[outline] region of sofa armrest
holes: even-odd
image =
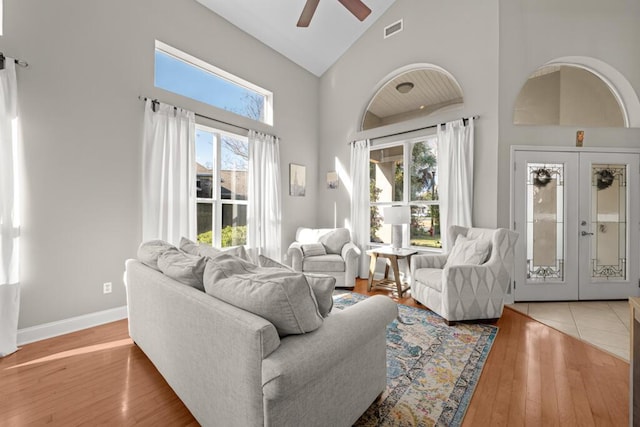
[[[377,295],[369,298],[341,311],[335,311],[330,314],[319,329],[311,333],[286,337],[281,340],[280,346],[263,361],[262,369],[263,377],[263,392],[266,400],[273,400],[303,392],[306,385],[312,382],[325,381],[332,371],[334,366],[344,363],[348,359],[354,359],[354,363],[363,357],[360,353],[360,349],[380,334],[386,340],[386,326],[397,317],[398,311],[396,303],[386,296]]]
[[[416,270],[422,268],[438,268],[442,269],[445,266],[448,256],[447,254],[424,254],[422,255],[414,255],[411,259],[411,271],[412,277]]]
[[[287,251],[287,254],[291,262],[291,266],[294,270],[299,272],[302,271],[302,262],[304,257],[301,243],[297,242],[292,242]]]
[[[358,275],[360,255],[361,255],[361,251],[356,244],[352,242],[348,242],[342,247],[341,255],[345,263],[345,278],[344,287],[354,287],[356,278]]]

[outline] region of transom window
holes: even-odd
[[[371,147],[370,152],[370,239],[372,244],[391,244],[392,226],[384,223],[384,207],[405,205],[411,207],[411,223],[404,227],[405,241],[409,241],[411,246],[420,247],[442,248],[441,239],[437,165],[437,141],[435,136],[430,136]]]
[[[156,87],[232,112],[273,126],[273,116],[272,112],[273,96],[271,92],[166,44],[156,40],[155,55],[155,78],[154,83]]]
[[[196,124],[197,218],[197,241],[219,247],[226,247],[242,245],[246,244],[248,172],[248,141],[245,137]]]

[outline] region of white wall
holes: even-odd
[[[22,296],[19,329],[121,306],[126,303],[122,278],[125,259],[135,256],[141,237],[140,177],[143,104],[137,97],[144,95],[189,108],[200,113],[247,126],[253,125],[247,119],[153,88],[154,39],[158,39],[274,92],[275,104],[274,128],[259,125],[259,130],[274,133],[281,138],[283,221],[283,250],[293,238],[296,226],[303,224],[315,224],[317,187],[314,180],[308,180],[307,198],[288,197],[288,163],[306,164],[308,176],[317,175],[316,149],[318,136],[318,79],[192,0],[151,0],[71,1],[5,0],[4,35],[0,37],[0,52],[29,61],[30,68],[18,70],[19,87],[25,151],[25,213],[22,244]],[[102,282],[113,281],[113,294],[102,295]]]
[[[509,226],[509,183],[510,175],[509,158],[511,145],[574,146],[576,130],[585,129],[584,145],[588,147],[638,147],[640,143],[640,129],[612,128],[594,128],[563,126],[516,126],[512,124],[514,104],[520,89],[530,74],[540,66],[554,59],[569,56],[582,56],[595,58],[612,66],[626,77],[636,93],[640,93],[640,56],[638,48],[640,37],[640,26],[637,21],[640,16],[640,2],[625,0],[561,0],[500,0],[500,77],[499,81],[500,105],[498,215],[498,225]]]
[[[474,223],[479,226],[495,226],[497,214],[496,174],[498,127],[498,0],[453,0],[447,1],[399,0],[322,76],[320,92],[321,115],[318,182],[323,182],[326,171],[335,170],[337,162],[344,167],[348,175],[350,156],[348,142],[358,131],[364,110],[378,87],[395,70],[414,63],[430,63],[448,70],[461,85],[464,95],[464,107],[450,110],[419,122],[423,126],[475,115],[481,116],[476,123],[476,134]],[[333,226],[335,205],[337,226],[347,224],[350,213],[349,195],[345,180],[341,180],[339,191],[321,188],[318,221],[320,226]],[[387,39],[383,39],[383,27],[403,18],[404,31]]]

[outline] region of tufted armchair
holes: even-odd
[[[414,255],[411,262],[412,292],[413,298],[445,319],[448,325],[453,322],[486,319],[497,320],[502,314],[504,303],[504,297],[509,287],[514,260],[514,249],[519,234],[506,229],[469,228],[451,225],[448,230],[449,241],[454,243],[449,253],[440,255]]]
[[[308,273],[318,273],[330,275],[336,278],[336,287],[354,288],[355,284],[355,279],[358,273],[358,264],[361,252],[359,248],[352,242],[349,230],[345,228],[327,229],[315,229],[300,227],[296,233],[296,241],[289,246],[287,253],[293,270]]]

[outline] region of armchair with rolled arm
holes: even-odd
[[[413,298],[445,319],[448,324],[458,321],[481,320],[495,320],[501,317],[504,305],[504,298],[509,288],[514,260],[514,249],[519,234],[506,229],[491,229],[451,226],[448,230],[449,241],[455,243],[449,253],[434,255],[414,255],[411,262],[412,292]]]
[[[307,273],[316,273],[325,274],[336,277],[336,288],[353,288],[358,271],[358,262],[361,252],[359,248],[352,242],[349,230],[345,228],[312,229],[299,226],[296,233],[296,241],[289,246],[287,253],[291,263],[291,267],[296,271]]]

